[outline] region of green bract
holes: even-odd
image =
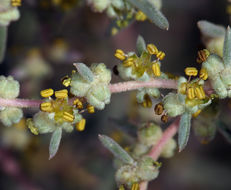
[[[110,82],[111,78],[111,74],[110,70],[106,68],[105,64],[101,63],[97,64],[92,64],[90,68],[90,69],[94,76],[92,81],[87,80],[82,77],[80,73],[77,73],[77,72],[72,75],[71,88],[70,90],[73,95],[80,97],[85,97],[90,104],[98,109],[104,109],[105,105],[110,103],[111,92],[108,86]]]

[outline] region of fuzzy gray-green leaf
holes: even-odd
[[[179,127],[178,136],[178,140],[179,152],[183,150],[187,144],[190,132],[191,122],[191,117],[192,117],[190,113],[186,112],[181,116]]]
[[[119,159],[126,164],[133,164],[134,162],[133,158],[117,143],[114,140],[109,137],[105,135],[99,135],[99,139],[105,148],[107,148],[115,157]]]
[[[134,6],[139,9],[155,24],[159,27],[159,28],[168,30],[169,26],[168,20],[166,18],[161,12],[154,7],[151,3],[146,0],[127,0],[128,2]]]
[[[225,35],[225,28],[223,26],[214,24],[205,20],[204,20],[197,22],[198,27],[203,35],[207,36],[208,37],[214,38],[221,37]]]
[[[228,27],[226,31],[224,42],[223,52],[223,56],[224,64],[227,65],[231,66],[231,30],[229,26]]]
[[[58,150],[60,143],[62,135],[62,127],[61,129],[60,127],[56,129],[53,133],[51,137],[49,148],[49,159],[52,159],[56,154]]]
[[[6,46],[7,36],[7,26],[0,26],[0,64],[3,60],[5,55]]]
[[[87,67],[84,63],[74,63],[73,65],[75,66],[78,72],[81,76],[82,77],[84,77],[82,78],[88,81],[88,82],[92,82],[94,79],[94,75],[90,69],[91,68]]]
[[[146,44],[144,38],[140,35],[139,35],[136,42],[136,47],[138,55],[139,57],[142,53],[142,52],[146,50]]]

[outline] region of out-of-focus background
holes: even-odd
[[[166,57],[162,63],[162,70],[182,75],[186,66],[200,67],[196,62],[197,51],[204,48],[197,25],[197,21],[206,20],[226,26],[229,24],[229,17],[226,11],[228,4],[226,0],[199,0],[189,1],[181,0],[163,1],[162,11],[168,19],[170,24],[169,31],[164,31],[149,22],[135,22],[115,36],[107,35],[111,21],[104,13],[94,13],[89,6],[86,6],[86,2],[77,0],[62,0],[60,4],[55,4],[50,0],[23,0],[20,8],[21,19],[11,24],[8,30],[8,40],[5,60],[0,66],[1,75],[12,75],[20,81],[21,87],[20,98],[39,98],[39,91],[46,88],[61,89],[62,87],[60,80],[63,76],[70,74],[74,68],[72,64],[76,62],[83,62],[88,65],[103,62],[111,69],[119,62],[113,57],[115,49],[119,48],[125,51],[134,51],[137,37],[140,33],[148,43],[154,43],[158,48],[166,53]],[[110,118],[140,123],[154,119],[154,114],[152,110],[145,111],[134,103],[134,94],[130,92],[112,95],[111,103],[102,111],[98,111],[92,115],[86,114],[87,122],[85,131],[81,132],[75,131],[70,134],[64,134],[59,151],[52,160],[48,161],[48,150],[50,135],[33,136],[25,127],[25,119],[15,126],[8,128],[0,126],[0,190],[24,190],[28,189],[45,190],[55,189],[60,190],[112,190],[116,189],[113,166],[112,155],[102,147],[97,137],[98,134],[107,134],[125,146],[129,145],[129,140],[122,140],[126,137]],[[218,132],[210,144],[201,144],[192,132],[188,144],[184,152],[176,153],[173,158],[160,160],[163,164],[158,178],[150,183],[149,190],[180,190],[231,189],[231,147]],[[220,105],[221,116],[229,123],[231,112],[227,106],[229,102],[225,99]],[[24,109],[25,116],[30,117],[39,110]],[[113,75],[112,83],[120,81],[119,77]]]

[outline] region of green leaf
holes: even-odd
[[[190,132],[191,123],[191,119],[192,115],[190,113],[186,112],[181,116],[179,127],[178,136],[178,140],[179,152],[183,150],[187,144]]]
[[[58,150],[60,143],[62,135],[62,127],[61,129],[60,127],[56,129],[53,133],[51,137],[49,148],[49,160],[53,158],[56,154]]]
[[[7,35],[7,31],[8,27],[6,26],[0,26],[0,64],[4,59],[6,47]]]
[[[216,38],[217,37],[223,37],[225,34],[225,28],[223,26],[214,24],[210,22],[203,20],[198,22],[197,21],[197,25],[200,30],[202,34],[208,37]]]
[[[105,148],[107,148],[115,157],[119,159],[126,164],[133,164],[134,162],[133,158],[122,148],[119,144],[109,137],[105,135],[99,135],[99,139]]]
[[[224,42],[223,52],[223,56],[224,64],[226,65],[230,65],[231,67],[231,30],[229,26],[228,27],[226,31]]]
[[[222,121],[219,121],[217,122],[218,130],[225,138],[228,143],[231,143],[231,127],[227,125],[227,124]]]
[[[142,52],[146,50],[146,44],[144,38],[140,35],[139,35],[136,42],[136,47],[138,55],[139,57],[142,53]]]
[[[169,26],[168,20],[166,18],[161,12],[154,7],[151,3],[146,0],[127,0],[128,2],[134,6],[139,9],[155,24],[159,27],[159,28],[168,30]]]
[[[81,76],[82,77],[84,77],[82,78],[88,81],[88,82],[92,82],[94,79],[94,75],[90,69],[91,68],[87,67],[84,63],[74,63],[73,65],[75,66],[78,72]]]

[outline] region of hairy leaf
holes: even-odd
[[[83,78],[84,79],[88,81],[88,82],[92,82],[94,79],[94,75],[90,69],[91,68],[87,67],[84,63],[74,63],[73,65],[75,66],[78,72]]]
[[[136,47],[138,54],[139,57],[142,53],[142,52],[146,50],[146,44],[144,38],[140,35],[139,35],[136,42]]]
[[[187,144],[190,132],[191,123],[191,119],[192,115],[190,113],[186,112],[181,116],[179,127],[178,136],[178,138],[179,152],[183,150]]]
[[[154,7],[151,3],[146,0],[126,0],[134,6],[139,9],[155,24],[159,27],[159,28],[168,30],[169,26],[168,20],[166,18],[161,12]]]
[[[107,148],[115,157],[119,159],[126,164],[133,164],[134,162],[133,158],[122,148],[119,144],[109,137],[105,135],[99,135],[99,139],[105,148]]]
[[[227,142],[231,143],[231,127],[226,124],[222,121],[219,121],[217,122],[218,130],[225,138]]]
[[[223,52],[223,56],[224,64],[226,65],[230,65],[231,67],[231,30],[229,26],[228,27],[226,31],[224,42]]]
[[[56,129],[53,133],[51,137],[49,148],[49,159],[52,159],[56,154],[58,150],[60,143],[62,135],[62,127],[61,129],[60,127]]]
[[[6,47],[7,35],[7,26],[0,26],[0,64],[4,59]]]
[[[197,22],[198,27],[203,35],[207,36],[208,37],[216,38],[217,37],[221,37],[225,35],[225,28],[223,26],[214,24],[205,20],[204,20]]]

